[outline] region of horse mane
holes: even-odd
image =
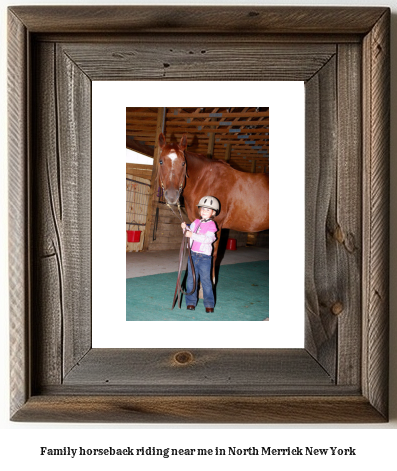
[[[186,156],[191,156],[197,158],[203,162],[203,163],[207,163],[210,165],[220,165],[227,166],[231,168],[232,168],[230,164],[225,161],[217,159],[211,159],[209,158],[205,155],[186,150],[185,153]]]
[[[243,174],[250,173],[235,168],[233,167],[227,162],[223,160],[215,159],[211,159],[206,156],[207,155],[197,153],[190,151],[185,150],[185,156],[190,156],[194,158],[196,158],[202,162],[202,163],[210,165],[227,167],[235,172],[245,173]],[[267,171],[263,173],[269,177],[269,172]]]

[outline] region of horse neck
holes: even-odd
[[[187,164],[187,173],[188,177],[186,179],[186,185],[185,189],[188,191],[191,186],[193,185],[204,172],[206,164],[202,157],[197,154],[190,152],[185,152],[185,157]]]

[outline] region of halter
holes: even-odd
[[[181,212],[179,199],[182,192],[185,179],[187,175],[186,168],[186,158],[185,160],[184,171],[181,178],[178,191],[178,195],[177,202],[173,204],[175,205],[176,204],[178,208],[179,216],[176,214],[171,205],[171,204],[166,201],[166,204],[170,209],[175,216],[179,218],[181,222],[184,222],[183,219]],[[159,178],[160,184],[163,191],[165,193],[165,189],[161,174],[162,170],[161,166],[160,165]]]

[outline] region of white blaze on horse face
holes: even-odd
[[[172,179],[174,166],[176,159],[177,161],[178,156],[176,152],[172,151],[173,152],[168,153],[167,157],[169,157],[171,161],[171,170],[169,176],[169,180],[171,181]]]
[[[176,152],[172,151],[174,152],[170,152],[168,155],[168,156],[172,161],[173,163],[174,161],[174,160],[178,157]]]

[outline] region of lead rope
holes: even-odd
[[[184,222],[183,217],[181,213],[180,205],[179,201],[179,197],[178,196],[177,208],[178,206],[179,215],[175,213],[175,212],[172,208],[172,206],[168,203],[165,204],[170,208],[170,209],[174,215],[175,216],[182,222]]]
[[[179,308],[181,308],[182,294],[189,295],[193,294],[196,288],[196,278],[194,266],[191,255],[190,243],[184,232],[180,249],[179,258],[178,273],[175,291],[171,310],[175,307],[176,302],[179,296]],[[185,258],[186,246],[188,250],[188,260],[190,263],[193,279],[193,287],[192,291],[188,293],[183,290],[181,284],[181,274],[184,257]]]
[[[186,295],[190,295],[193,294],[196,288],[196,278],[194,266],[191,256],[191,252],[190,243],[188,239],[185,234],[186,230],[185,229],[183,236],[180,248],[179,256],[178,273],[175,291],[171,310],[175,307],[176,302],[179,296],[179,308],[181,308],[182,293]],[[193,289],[190,293],[186,293],[182,288],[181,283],[181,274],[183,262],[184,258],[185,258],[186,248],[188,249],[188,260],[190,263],[193,279]],[[181,222],[184,222],[183,219],[180,208],[179,199],[178,200],[178,204],[179,216],[175,213],[170,204],[166,203],[166,204],[171,210],[174,215],[179,218]]]

